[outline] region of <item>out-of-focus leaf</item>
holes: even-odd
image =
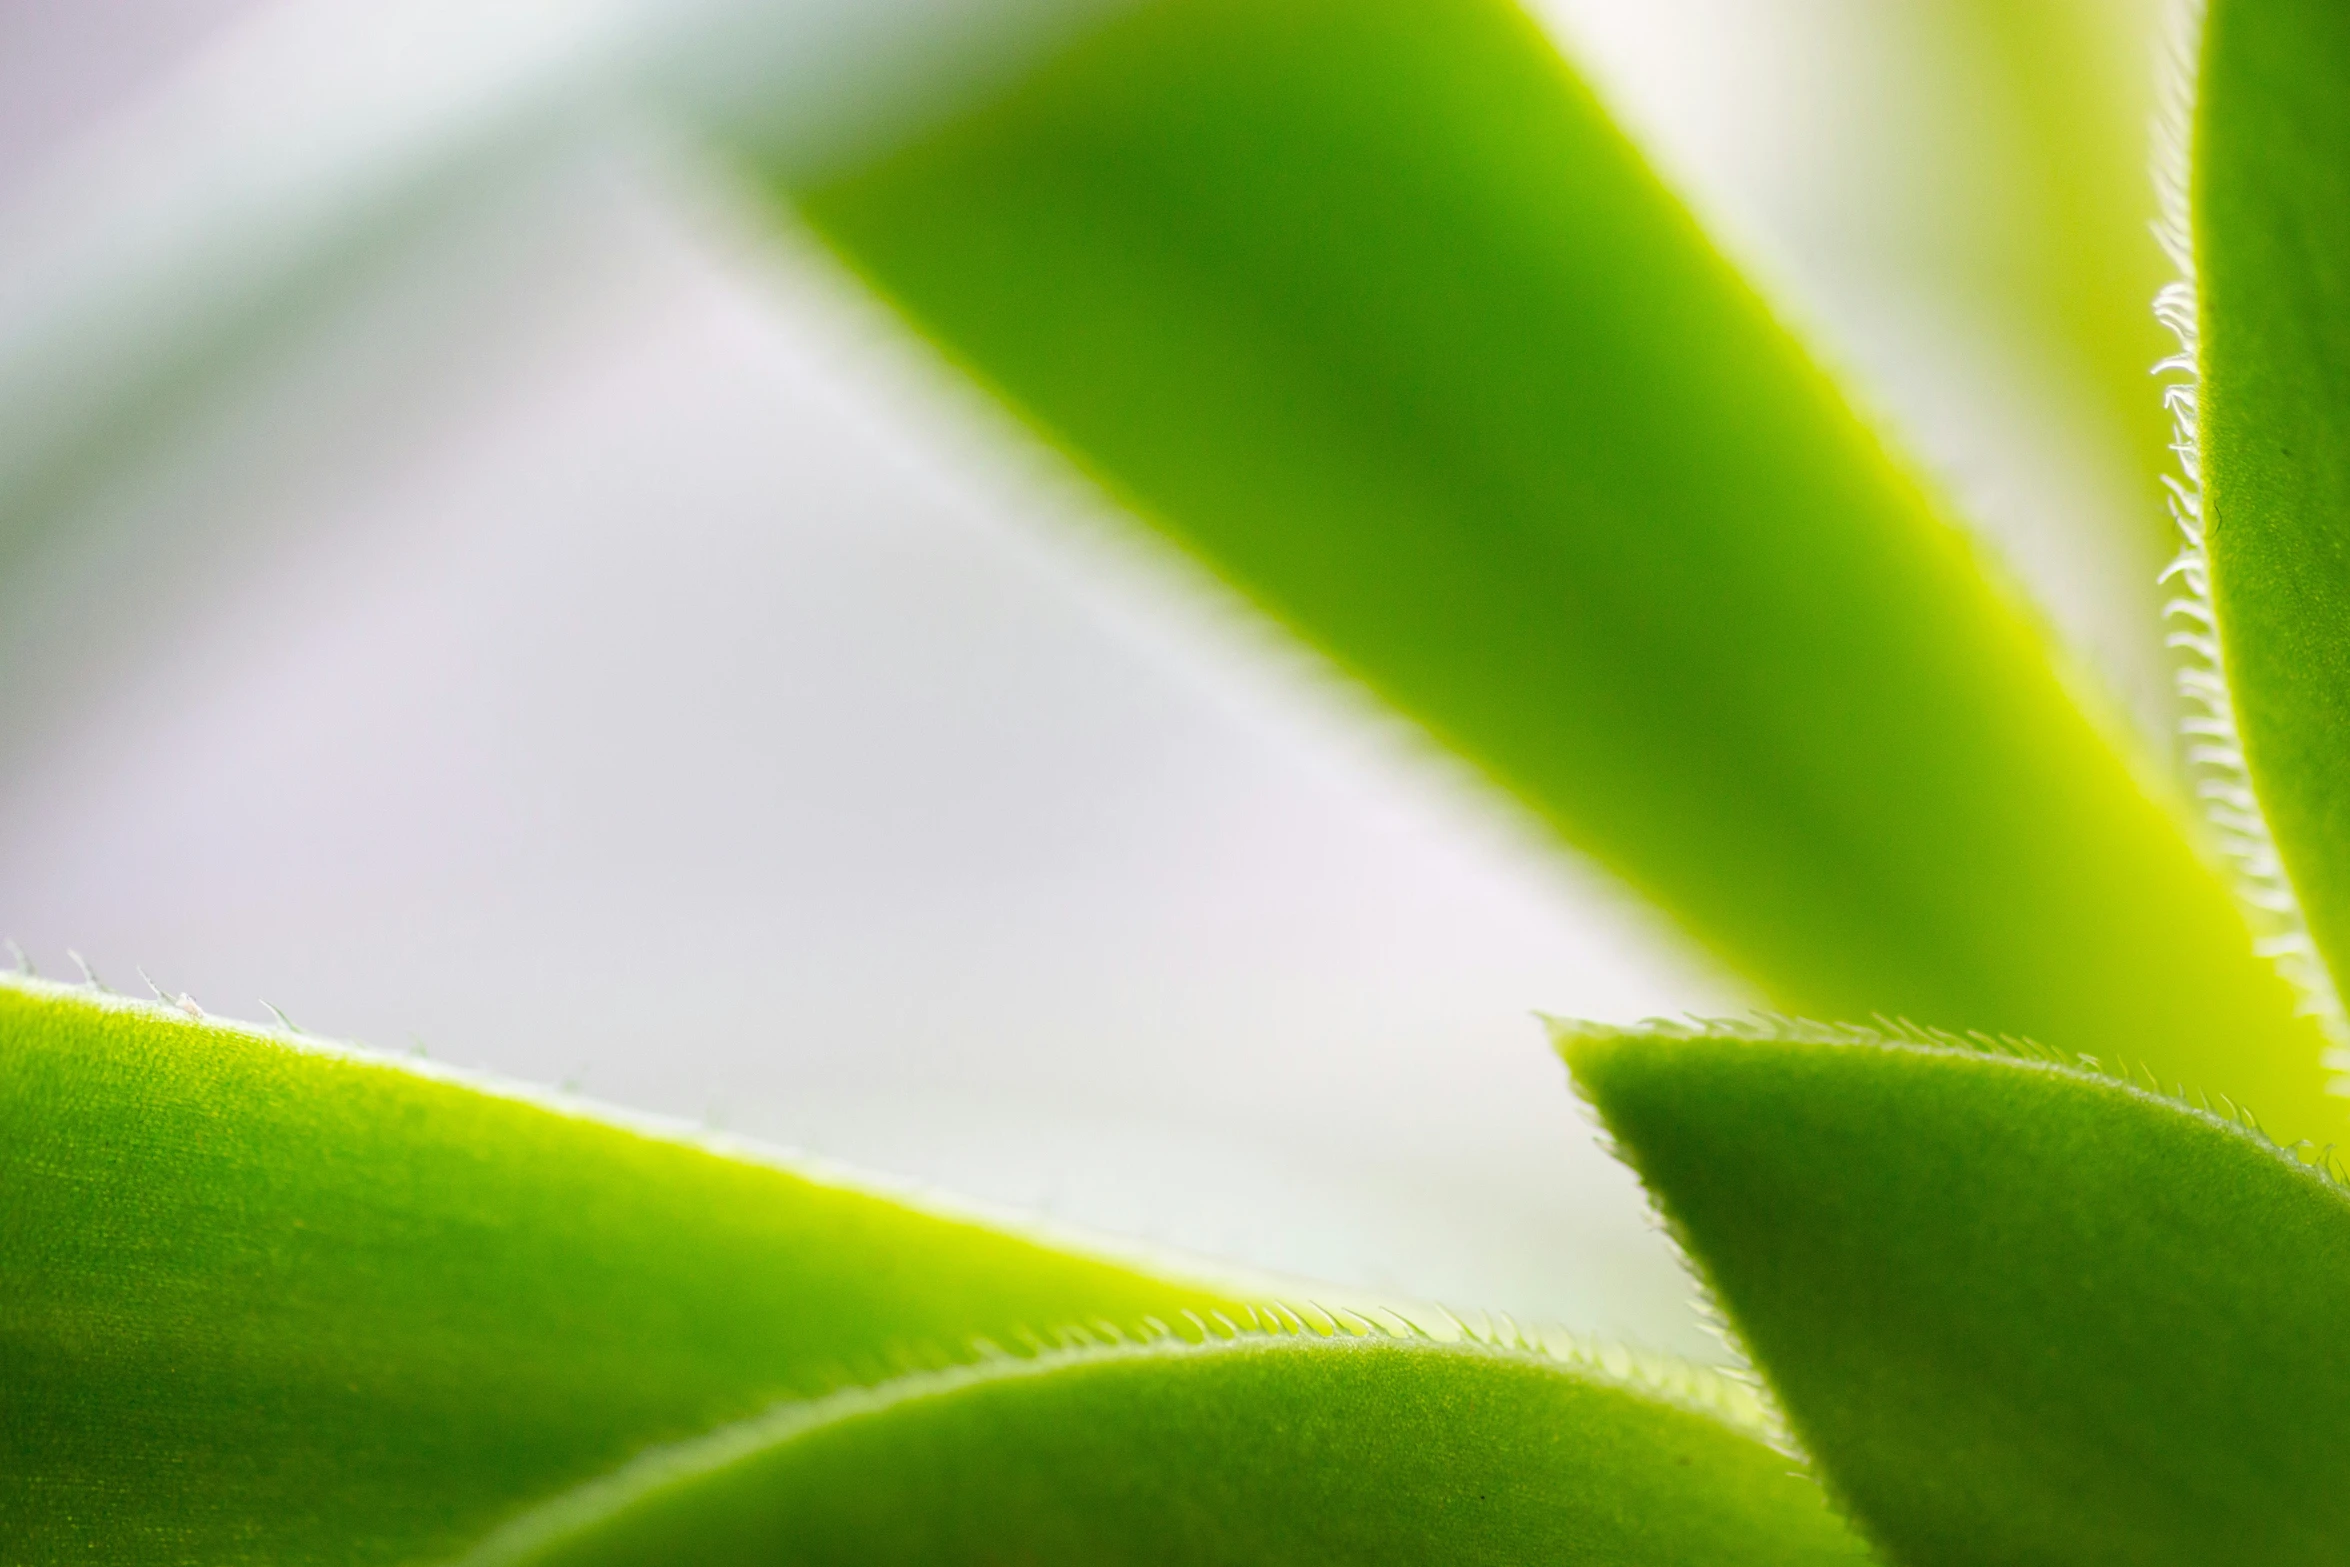
[[[1860,1522],[1898,1562],[2209,1567],[2215,1563],[2339,1561],[2350,1548],[2350,1460],[2327,1432],[2350,1396],[2343,1281],[2350,1276],[2350,1193],[2243,1126],[2085,1069],[1929,1042],[1795,1028],[1775,1039],[1725,1032],[1624,1033],[1568,1027],[1561,1042],[1577,1081],[1672,1223],[1783,1405],[1794,1432]]]
[[[816,161],[957,94],[967,73],[1000,70],[1095,0],[861,0],[853,5],[764,0],[417,0],[382,7],[290,0],[246,10],[154,90],[12,185],[0,207],[0,596],[52,535],[104,519],[124,478],[163,472],[219,438],[207,421],[336,341],[338,326],[446,245],[470,246],[469,272],[494,272],[512,257],[515,235],[499,226],[640,131],[646,111],[694,122],[752,119],[784,159]]]
[[[1886,1012],[2097,1049],[2125,1041],[2167,1075],[2226,1082],[2296,1128],[2332,1126],[2315,1033],[2250,947],[2242,918],[2177,826],[2070,700],[2039,641],[1927,497],[1715,252],[1527,19],[1497,0],[1159,0],[1090,34],[987,104],[833,179],[776,183],[913,320],[1153,522],[1631,881],[1790,1007],[1842,1016]]]
[[[2158,75],[2150,66],[2167,6],[2163,0],[1937,0],[1950,14],[1948,33],[1978,57],[1983,83],[2002,92],[1997,106],[2013,118],[1986,135],[1978,121],[1949,124],[1942,133],[1958,142],[1993,141],[1984,177],[1997,191],[1988,213],[1962,206],[1947,215],[1951,229],[1980,222],[1980,236],[1936,231],[1958,245],[1956,290],[2024,340],[2016,352],[2040,360],[2077,387],[2089,422],[2082,433],[2108,443],[2130,462],[2144,559],[2156,568],[2177,548],[2156,481],[2169,466],[2167,418],[2147,390],[2147,367],[2164,353],[2164,334],[2146,305],[2166,279],[2163,253],[2150,229],[2156,214],[2155,194],[2147,178],[2148,124],[2156,112]],[[1933,256],[1911,257],[1921,272],[1934,270]],[[1937,205],[1943,193],[1929,190],[1915,199]]]
[[[507,1516],[611,1469],[647,1446],[684,1439],[770,1407],[962,1356],[974,1334],[1017,1346],[1025,1333],[1098,1318],[1131,1328],[1148,1315],[1233,1307],[1228,1293],[1069,1253],[809,1172],[695,1146],[691,1138],[470,1087],[394,1063],[19,980],[0,984],[0,1549],[8,1561],[401,1563],[465,1548]]]
[[[2326,0],[2215,0],[2207,18],[2195,136],[2193,239],[2200,294],[2199,409],[2203,526],[2211,594],[2239,736],[2244,763],[2318,947],[2338,973],[2350,956],[2350,10]]]
[[[1392,1338],[1296,1336],[1097,1350],[926,1376],[777,1413],[646,1462],[520,1523],[465,1567],[620,1567],[624,1564],[970,1564],[1014,1561],[1046,1567],[1362,1564],[1605,1563],[1608,1567],[1860,1563],[1868,1556],[1787,1458],[1707,1414],[1529,1355]]]

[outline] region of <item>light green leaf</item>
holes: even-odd
[[[2343,1281],[2350,1278],[2350,1198],[2334,1180],[2233,1121],[2084,1069],[1908,1038],[1798,1028],[1772,1039],[1730,1031],[1625,1033],[1568,1027],[1560,1042],[1577,1080],[1675,1228],[1832,1488],[1896,1562],[2210,1567],[2216,1563],[2339,1561],[2350,1548],[2350,1461],[2327,1432],[2350,1396]]]
[[[684,1439],[771,1406],[967,1356],[975,1334],[1012,1347],[1068,1323],[1235,1308],[1229,1293],[1074,1254],[809,1171],[698,1147],[692,1137],[449,1081],[444,1073],[27,981],[4,981],[0,987],[0,1502],[8,1561],[390,1563],[454,1552],[511,1514],[583,1483],[650,1445]]]
[[[829,181],[777,184],[909,316],[1133,507],[1631,881],[1790,1007],[1839,1015],[1900,1014],[2101,1050],[2123,1040],[2169,1075],[2227,1081],[2297,1128],[2332,1126],[2316,1035],[2251,948],[2242,918],[2177,826],[2067,695],[2040,640],[1923,491],[1711,247],[1529,21],[1499,0],[1158,0],[1084,38],[993,101]]]
[[[2170,467],[2168,420],[2147,390],[2147,366],[2163,354],[2165,337],[2146,304],[2166,279],[2162,250],[2148,230],[2157,206],[2146,176],[2148,123],[2157,110],[2158,75],[2148,67],[2168,5],[2135,0],[1929,0],[1925,14],[1948,13],[1945,35],[1965,57],[1956,68],[1996,96],[1989,103],[1944,89],[1941,134],[1971,151],[1987,190],[1966,196],[1940,188],[1905,193],[1944,219],[1928,238],[1952,243],[1969,302],[1982,301],[1997,323],[2022,337],[2017,352],[2062,366],[2083,399],[2084,426],[2067,434],[2126,456],[2144,561],[2156,571],[2176,548],[2157,480]],[[1886,114],[1871,84],[1849,81],[1846,89]],[[1931,276],[1937,272],[1925,252],[1912,251],[1911,264]]]
[[[2192,247],[2200,292],[2199,411],[2203,529],[2211,596],[2244,762],[2318,947],[2339,975],[2350,958],[2350,602],[2350,11],[2331,0],[2217,0],[2209,12],[2197,99]],[[2216,749],[2231,747],[2223,715]]]
[[[939,1564],[1018,1562],[1043,1567],[1378,1564],[1589,1563],[1607,1567],[1859,1563],[1868,1557],[1788,1459],[1710,1415],[1533,1355],[1407,1339],[1299,1335],[1108,1348],[936,1374],[792,1408],[647,1461],[519,1525],[464,1567],[620,1567],[624,1564]]]

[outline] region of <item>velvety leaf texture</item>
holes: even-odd
[[[2315,1033],[2262,962],[2225,890],[2066,693],[2039,641],[1923,491],[1708,243],[1530,21],[1501,0],[1155,0],[1098,28],[997,97],[860,166],[784,192],[910,318],[1132,507],[1666,907],[1788,1006],[1833,1015],[1892,1013],[2104,1050],[2124,1043],[2173,1076],[2226,1080],[2305,1131],[2336,1125]]]
[[[1101,1318],[1120,1325],[1234,1304],[1222,1293],[1071,1254],[822,1178],[438,1079],[387,1061],[193,1021],[166,1010],[14,980],[0,985],[0,1557],[9,1562],[403,1562],[456,1552],[508,1516],[613,1468],[647,1446],[689,1438],[774,1405],[965,1356],[974,1334],[1017,1345],[1023,1332]]]
[[[2179,1565],[2350,1561],[2350,1454],[2327,1434],[2350,1395],[2344,1280],[2350,1279],[2350,1194],[2238,1123],[2083,1069],[1955,1047],[1850,1034],[1622,1033],[1567,1029],[1561,1043],[1578,1082],[1678,1233],[1827,1479],[1893,1560],[1911,1564]]]
[[[596,1567],[939,1564],[1023,1563],[1035,1567],[1304,1567],[1577,1563],[1593,1567],[1788,1566],[1866,1562],[1866,1554],[1787,1458],[1716,1419],[1528,1355],[1387,1338],[1298,1336],[1102,1350],[925,1377],[795,1410],[650,1462],[523,1525],[464,1567]]]
[[[2198,95],[2193,224],[2199,291],[2199,441],[2210,586],[2246,765],[2313,934],[2337,974],[2350,958],[2350,10],[2332,0],[2217,0],[2209,9]]]

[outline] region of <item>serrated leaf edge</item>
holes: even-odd
[[[2182,547],[2158,579],[2179,589],[2163,606],[2165,646],[2179,656],[2173,680],[2185,711],[2179,721],[2185,767],[2208,827],[2230,867],[2236,894],[2254,925],[2256,948],[2292,986],[2302,1013],[2316,1020],[2327,1042],[2328,1092],[2350,1095],[2350,1024],[2334,979],[2317,950],[2303,910],[2253,787],[2227,675],[2206,545],[2200,442],[2200,307],[2193,220],[2193,144],[2206,0],[2173,0],[2165,33],[2153,169],[2159,214],[2153,230],[2177,276],[2156,292],[2155,318],[2174,337],[2178,350],[2155,365],[2178,471],[2160,476]]]

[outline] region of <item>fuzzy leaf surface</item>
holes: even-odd
[[[2350,613],[2350,89],[2350,10],[2323,0],[2215,0],[2208,13],[2199,86],[2193,188],[2200,335],[2199,441],[2210,585],[2246,766],[2318,946],[2337,975],[2350,958]]]
[[[1229,1303],[1220,1293],[1063,1251],[824,1178],[475,1089],[388,1061],[185,1019],[164,1009],[12,980],[0,983],[0,1511],[9,1562],[403,1562],[454,1553],[511,1514],[609,1470],[649,1445],[682,1440],[788,1399],[877,1382],[985,1334],[1003,1343],[1095,1317],[1121,1324]]]
[[[1609,1567],[1819,1567],[1866,1562],[1864,1551],[1788,1459],[1717,1419],[1533,1356],[1388,1338],[1302,1335],[1107,1349],[923,1377],[798,1408],[652,1460],[533,1519],[464,1567],[631,1567],[690,1560],[703,1566],[1022,1563],[1037,1567],[1243,1567],[1570,1562]]]
[[[2238,1123],[2083,1069],[1952,1046],[1816,1034],[1623,1033],[1567,1027],[1561,1044],[1579,1085],[1686,1245],[1830,1486],[1895,1562],[2208,1567],[2216,1562],[2350,1561],[2350,1457],[2325,1434],[2350,1395],[2342,1281],[2350,1276],[2350,1194]]]
[[[1927,495],[1717,252],[1529,20],[1501,0],[1159,0],[1099,28],[984,104],[844,173],[783,189],[859,270],[946,350],[1156,526],[1661,904],[1789,1008],[2018,1032],[2092,1051],[2122,1039],[2168,1074],[2229,1081],[2281,1119],[2332,1126],[2315,1033],[2251,947],[2227,892],[2066,692],[2042,643]]]

